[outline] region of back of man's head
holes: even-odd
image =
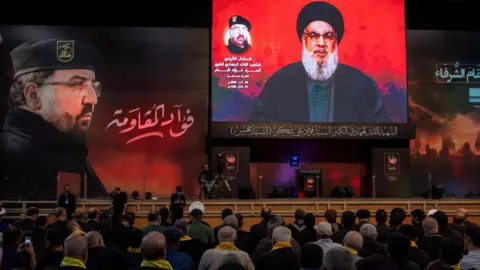
[[[19,242],[22,235],[22,230],[15,226],[8,226],[3,233],[3,244],[4,246],[15,247]]]
[[[236,234],[236,230],[233,228],[229,226],[223,226],[218,232],[218,240],[220,243],[225,242],[235,242],[236,240],[237,235]]]
[[[222,210],[221,215],[223,221],[227,216],[233,215],[233,211],[231,209],[227,208],[226,208]]]
[[[59,219],[66,218],[66,210],[62,207],[58,207],[55,209],[55,213],[54,213],[56,218]]]
[[[85,262],[87,258],[88,248],[87,241],[84,236],[77,235],[73,235],[68,237],[65,241],[64,247],[65,251],[65,256],[74,258],[79,259]]]
[[[441,241],[440,244],[441,248],[440,252],[440,256],[444,262],[448,265],[454,265],[456,264],[462,259],[464,250],[464,242],[461,238],[457,239],[448,237],[444,237]]]
[[[381,223],[385,223],[387,220],[387,212],[383,209],[378,209],[376,212],[375,216],[376,222]]]
[[[203,212],[199,209],[193,209],[190,214],[191,214],[192,217],[197,220],[201,220],[203,216]]]
[[[480,247],[480,229],[478,228],[468,228],[467,231],[468,242],[476,248],[479,249]]]
[[[166,240],[162,233],[156,232],[151,232],[143,238],[141,245],[141,250],[144,260],[151,261],[157,260],[164,259],[166,254]]]
[[[273,232],[276,228],[281,226],[280,224],[274,223],[269,225],[268,224],[267,231],[267,237],[271,239],[273,234]]]
[[[86,209],[84,208],[79,208],[77,209],[76,209],[74,214],[76,219],[82,221],[85,219],[86,219],[86,214],[87,216]]]
[[[177,228],[182,231],[184,235],[188,234],[188,222],[184,219],[179,219],[181,220],[177,220],[174,225]]]
[[[100,233],[96,231],[90,231],[85,235],[85,239],[87,240],[88,247],[89,249],[94,247],[101,246],[102,246],[103,240],[103,239]]]
[[[63,246],[64,242],[64,235],[62,230],[58,228],[52,228],[47,231],[45,240],[48,245],[49,248],[53,250],[55,248],[57,248]]]
[[[364,241],[376,241],[378,234],[377,228],[374,225],[370,224],[364,224],[360,229],[359,231],[362,236]]]
[[[355,223],[356,215],[354,212],[350,211],[346,211],[342,214],[341,221],[342,225],[343,225],[348,229],[352,229]]]
[[[305,218],[306,214],[304,210],[302,209],[297,209],[295,212],[295,219],[297,220],[301,220]]]
[[[229,226],[235,229],[236,231],[238,228],[238,222],[237,218],[233,215],[230,215],[226,217],[225,218],[223,221],[223,225]]]
[[[32,218],[36,218],[38,216],[39,212],[39,210],[35,207],[32,207],[28,208],[26,212],[26,216]]]
[[[323,259],[323,264],[326,270],[335,270],[339,269],[344,270],[356,270],[355,265],[354,258],[350,252],[343,247],[333,247],[326,253]]]
[[[438,211],[434,213],[432,217],[436,219],[439,227],[439,230],[443,230],[447,228],[448,226],[448,217],[446,213],[442,211]]]
[[[156,211],[151,211],[150,213],[149,211],[148,218],[148,222],[152,223],[159,222],[159,213]]]
[[[426,217],[426,213],[421,209],[416,209],[412,211],[411,210],[412,222],[412,223],[415,222],[418,224],[421,224]]]
[[[404,221],[406,217],[406,213],[404,209],[402,208],[395,208],[393,209],[392,209],[389,222],[391,226],[396,227],[400,226]]]
[[[327,238],[327,239],[330,238],[333,232],[332,225],[328,222],[324,221],[322,222],[321,222],[316,226],[317,236],[324,239]]]
[[[272,215],[272,212],[270,208],[262,208],[261,212],[261,216],[263,220],[268,222],[270,219]]]
[[[269,222],[269,224],[278,224],[282,226],[285,226],[286,224],[284,220],[281,216],[277,215],[273,215],[275,216],[272,216]]]
[[[362,248],[363,244],[363,239],[361,234],[355,231],[349,231],[345,236],[343,241],[343,245],[346,247],[348,247],[358,251],[359,250]]]
[[[466,217],[464,213],[460,212],[457,211],[453,217],[453,223],[456,225],[461,226],[465,225]]]
[[[359,209],[356,213],[356,217],[360,220],[366,220],[368,221],[371,215],[369,210],[365,209]]]
[[[304,221],[305,227],[310,229],[314,228],[315,224],[315,216],[313,214],[309,213],[305,215]]]
[[[273,242],[274,244],[280,242],[290,242],[292,239],[291,232],[288,228],[283,226],[279,226],[273,230],[272,237]]]
[[[92,220],[96,220],[98,216],[99,211],[95,208],[90,208],[88,211],[88,219]]]
[[[436,220],[432,217],[428,217],[424,219],[422,223],[422,226],[426,234],[438,233],[438,224]]]
[[[337,211],[334,209],[327,209],[324,215],[325,219],[330,223],[335,223],[336,221],[337,215]]]
[[[236,213],[238,214],[235,214],[236,219],[237,217],[238,224],[238,228],[241,228],[243,225],[243,217],[240,213]]]

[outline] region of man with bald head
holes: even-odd
[[[292,248],[291,242],[292,238],[292,234],[289,228],[282,226],[278,226],[273,230],[272,237],[272,241],[273,247],[270,251],[265,253],[261,255],[256,266],[257,269],[300,269],[299,258]]]
[[[439,234],[439,229],[438,224],[436,219],[432,217],[428,217],[423,220],[422,225],[425,232],[425,237],[420,238],[418,245],[419,249],[423,249],[428,254],[430,258],[434,260],[439,258],[439,255],[441,246],[441,242],[443,238],[441,234]]]
[[[76,235],[72,235],[67,238],[64,245],[65,249],[65,256],[61,262],[60,269],[69,270],[79,269],[77,270],[87,269],[85,264],[87,260],[88,256],[88,248],[87,241],[84,236]]]
[[[344,33],[344,21],[340,10],[331,4],[323,1],[317,1],[306,4],[300,11],[297,18],[296,32],[303,49],[298,53],[302,60],[287,65],[274,73],[267,81],[257,99],[250,116],[250,121],[267,122],[329,122],[374,123],[391,121],[384,108],[382,98],[375,81],[363,72],[353,67],[339,63],[339,46]]]
[[[346,234],[344,239],[343,241],[343,245],[352,255],[355,262],[361,259],[361,257],[357,255],[359,254],[358,253],[361,249],[363,245],[363,239],[361,234],[355,231],[351,231]]]
[[[233,254],[239,258],[244,268],[249,270],[254,269],[254,267],[249,255],[245,252],[238,249],[235,245],[236,237],[237,237],[235,229],[229,226],[225,226],[219,230],[218,235],[218,239],[220,243],[214,249],[210,249],[205,252],[202,257],[200,261],[198,269],[201,270],[214,270],[218,269],[221,265],[223,257],[228,254]]]
[[[166,252],[166,239],[162,233],[156,232],[151,232],[143,238],[141,245],[141,249],[143,260],[141,264],[140,269],[145,270],[156,270],[160,269],[169,270],[173,269],[169,262],[165,260]]]

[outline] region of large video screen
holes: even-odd
[[[404,0],[387,1],[367,0],[358,1],[344,0],[318,1],[265,0],[261,1],[253,0],[234,1],[230,0],[213,0],[212,50],[211,122],[289,123],[407,123],[406,60],[404,6]]]
[[[416,139],[411,141],[411,159],[412,178],[422,181],[412,181],[412,190],[417,190],[417,196],[428,188],[429,178],[433,184],[442,185],[445,190],[444,196],[449,196],[453,193],[460,198],[472,191],[478,192],[480,185],[479,179],[480,175],[479,167],[480,163],[480,55],[477,48],[480,43],[480,33],[464,31],[408,30],[407,35],[408,68],[409,106],[410,122],[416,125]]]
[[[183,186],[187,196],[196,195],[198,186],[190,184],[192,179],[196,179],[206,161],[205,150],[206,125],[208,121],[209,47],[209,29],[75,27],[29,26],[3,25],[0,30],[3,42],[0,46],[0,169],[0,199],[43,199],[57,196],[57,184],[76,181],[72,187],[80,187],[84,182],[81,178],[86,176],[87,197],[104,197],[117,186],[127,192],[137,191],[142,197],[145,192],[151,192],[153,196],[168,197],[174,192],[177,185]]]

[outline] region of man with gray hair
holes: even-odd
[[[292,239],[292,235],[290,229],[283,226],[279,226],[275,228],[272,234],[272,241],[273,247],[270,252],[267,252],[261,255],[256,266],[257,269],[300,269],[299,258],[295,252],[294,252],[290,243]]]
[[[236,235],[236,230],[229,226],[225,226],[219,230],[218,235],[218,239],[220,243],[214,249],[210,249],[205,252],[202,257],[200,261],[198,269],[201,270],[217,270],[221,266],[223,257],[228,254],[236,254],[240,259],[243,267],[250,270],[254,270],[254,265],[249,256],[246,252],[242,251],[235,247]]]
[[[237,218],[233,215],[230,215],[226,217],[225,218],[223,221],[223,225],[225,226],[229,226],[235,229],[236,231],[238,228],[238,222]]]
[[[324,256],[322,270],[335,270],[339,269],[344,270],[356,270],[354,258],[349,251],[342,247],[334,247],[327,252]]]
[[[87,260],[86,265],[88,269],[115,269],[115,260],[104,259],[111,257],[111,251],[107,248],[105,246],[102,236],[99,232],[95,231],[91,231],[86,234],[85,237],[88,247],[88,255],[89,255]]]
[[[151,232],[143,238],[141,245],[141,250],[143,258],[141,265],[140,264],[141,269],[160,269],[169,270],[173,269],[169,262],[165,260],[166,252],[166,240],[163,234],[156,232]]]
[[[363,258],[367,257],[374,254],[379,254],[386,255],[386,246],[385,246],[381,244],[377,241],[378,233],[377,229],[374,225],[367,223],[369,224],[364,224],[360,229],[360,234],[362,235],[363,239],[363,243],[362,248],[358,251],[358,255]]]
[[[321,222],[316,226],[317,236],[319,240],[314,244],[316,244],[322,248],[323,252],[323,254],[325,254],[332,248],[337,247],[341,247],[343,246],[337,243],[336,243],[331,240],[331,236],[333,233],[333,231],[331,223],[325,221]]]
[[[441,248],[441,244],[443,237],[439,232],[439,228],[438,223],[436,219],[432,217],[428,217],[423,220],[422,225],[425,232],[425,237],[420,238],[418,245],[419,249],[423,249],[427,253],[431,259],[435,260],[439,258]]]
[[[65,249],[65,256],[62,261],[59,269],[70,269],[68,270],[77,269],[87,269],[85,264],[87,260],[88,254],[88,248],[87,241],[84,236],[76,235],[72,235],[67,238],[64,245]]]
[[[344,239],[343,241],[343,245],[352,255],[352,257],[355,262],[361,259],[361,258],[362,257],[358,256],[358,251],[360,251],[363,245],[363,241],[362,236],[361,234],[355,231],[351,231],[346,234]]]

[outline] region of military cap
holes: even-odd
[[[96,70],[102,62],[101,56],[98,50],[91,45],[74,40],[65,40],[50,39],[38,41],[29,41],[24,43],[13,49],[10,53],[14,69],[14,78],[24,74],[45,70],[80,69],[85,69]]]
[[[241,24],[246,26],[249,32],[251,28],[251,23],[246,19],[244,17],[237,15],[233,15],[235,16],[230,17],[229,22],[229,27],[232,27],[232,25],[237,24]]]
[[[312,2],[304,6],[299,13],[297,20],[297,31],[298,37],[300,41],[305,29],[311,22],[318,21],[323,21],[328,23],[332,26],[336,33],[338,43],[340,43],[344,33],[344,22],[343,17],[341,13],[336,7],[329,3],[320,1]]]

